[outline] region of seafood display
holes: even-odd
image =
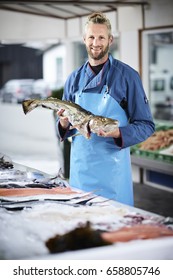
[[[1,226],[0,235],[0,258],[3,259],[49,258],[51,253],[61,253],[69,251],[84,251],[88,249],[92,250],[111,247],[113,259],[114,255],[118,253],[118,247],[122,254],[121,248],[123,243],[133,244],[138,247],[139,242],[145,242],[145,240],[159,240],[162,246],[161,257],[163,248],[166,252],[166,256],[173,257],[173,218],[169,217],[164,217],[135,208],[131,207],[97,196],[97,189],[87,193],[70,187],[66,179],[62,177],[61,170],[57,175],[53,177],[37,170],[18,165],[7,157],[1,155],[0,182],[0,222]],[[167,238],[171,238],[168,246]],[[151,250],[151,244],[148,249]]]
[[[89,223],[88,223],[84,226],[76,228],[70,232],[63,235],[57,235],[54,237],[46,241],[46,245],[51,253],[58,253],[67,251],[83,249],[110,245],[113,243],[103,239],[101,234],[99,230],[94,230],[91,228]],[[78,240],[75,243],[74,240]]]
[[[118,126],[118,121],[113,119],[95,115],[88,111],[83,108],[77,104],[70,101],[67,101],[54,98],[51,97],[43,100],[32,99],[23,101],[22,104],[24,113],[26,114],[30,112],[34,109],[40,106],[41,107],[51,109],[57,112],[60,108],[65,110],[63,114],[63,116],[67,116],[70,122],[72,127],[70,128],[76,128],[79,132],[83,136],[88,139],[91,137],[91,132],[93,133],[97,133],[99,129],[101,129],[106,132],[115,130]]]
[[[147,158],[156,160],[171,164],[173,163],[173,126],[169,125],[165,125],[160,124],[156,125],[156,129],[155,133],[142,143],[135,145],[131,148],[131,154],[134,155]]]
[[[13,168],[13,165],[11,161],[7,156],[0,154],[0,170],[11,169]]]
[[[36,187],[32,188],[15,188],[11,189],[5,188],[0,187],[0,196],[25,196],[42,195],[49,194],[53,195],[60,194],[72,194],[76,192],[74,191],[73,191],[69,188],[61,189],[56,186],[56,188],[50,188],[52,189],[47,188],[43,188],[38,186],[36,189]]]
[[[31,258],[44,256],[48,257],[50,253],[61,253],[65,251],[76,250],[83,250],[89,248],[104,247],[108,245],[120,244],[137,240],[143,242],[147,239],[161,239],[161,244],[164,244],[164,239],[173,236],[173,221],[170,219],[136,210],[131,210],[122,205],[117,206],[111,205],[111,202],[102,199],[98,197],[92,199],[92,205],[88,202],[83,204],[76,204],[87,199],[83,197],[77,199],[77,195],[70,199],[68,195],[64,196],[64,202],[59,194],[59,199],[51,200],[48,199],[44,200],[35,196],[30,200],[26,197],[20,200],[20,198],[6,198],[1,199],[0,215],[1,226],[0,237],[0,255],[7,259]],[[112,245],[112,252],[116,251],[116,247]]]
[[[173,230],[168,228],[164,225],[155,225],[146,224],[142,225],[136,225],[129,227],[123,227],[120,229],[112,232],[108,232],[102,233],[102,237],[105,241],[114,243],[117,242],[127,242],[132,240],[147,239],[153,239],[157,238],[173,236]]]
[[[139,145],[139,148],[142,150],[149,150],[154,151],[169,147],[172,143],[173,145],[173,129],[170,129],[166,130],[161,130],[157,131],[150,137],[145,141]]]
[[[132,240],[141,239],[152,239],[156,238],[173,236],[173,230],[166,227],[162,225],[136,225],[129,227],[123,227],[118,230],[110,232],[104,232],[97,230],[92,229],[92,228],[88,222],[85,226],[78,227],[71,231],[63,235],[57,235],[51,238],[46,241],[46,245],[51,253],[57,253],[82,249],[97,247],[103,246],[110,245],[117,242],[127,242]],[[74,240],[78,240],[78,242],[74,242]]]
[[[77,193],[71,189],[67,181],[63,177],[61,169],[59,171],[57,175],[53,177],[47,176],[43,173],[35,170],[24,168],[21,170],[19,166],[15,166],[11,159],[4,155],[0,155],[0,196],[30,196],[35,195],[50,194],[54,195],[59,194],[70,194]]]

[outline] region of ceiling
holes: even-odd
[[[117,7],[128,6],[142,6],[144,9],[144,6],[150,4],[146,1],[137,0],[135,1],[124,0],[120,1],[102,0],[54,0],[56,1],[50,0],[45,1],[43,0],[30,0],[32,1],[24,0],[14,0],[10,1],[6,0],[5,1],[1,0],[0,3],[0,11],[8,11],[21,13],[29,15],[33,15],[52,18],[57,19],[66,20],[87,16],[93,12],[100,11],[104,12],[104,13],[112,11],[116,11]],[[21,44],[28,47],[37,48],[43,50],[48,48],[57,43],[57,42],[46,40],[47,41],[37,40],[32,40],[28,42],[23,42],[23,40],[14,40],[0,40],[0,46],[8,44]]]
[[[115,10],[120,6],[124,6],[141,5],[143,6],[148,5],[148,1],[139,1],[141,0],[133,1],[128,1],[124,0],[120,1],[98,0],[97,1],[89,0],[88,1],[82,0],[62,0],[64,1],[58,0],[54,1],[50,0],[45,1],[41,0],[28,1],[26,0],[21,1],[19,0],[8,1],[8,0],[4,1],[0,0],[0,10],[12,11],[17,12],[48,17],[66,20],[83,16],[87,16],[93,12],[98,11],[107,12]]]

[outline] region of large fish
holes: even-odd
[[[86,138],[89,139],[91,136],[91,132],[93,133],[97,133],[100,129],[106,132],[114,130],[118,127],[118,121],[113,119],[95,115],[91,113],[92,112],[86,110],[79,105],[70,101],[61,100],[59,99],[50,97],[50,98],[40,100],[36,99],[32,99],[23,101],[22,104],[24,113],[26,114],[28,113],[39,106],[57,111],[61,109],[65,110],[63,114],[63,116],[67,116],[72,126],[72,128],[76,128],[79,132],[81,134]]]

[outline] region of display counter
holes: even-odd
[[[148,212],[97,196],[95,191],[88,193],[72,188],[68,184],[59,174],[53,178],[48,174],[21,165],[17,165],[12,162],[12,167],[5,169],[1,169],[0,180],[0,259],[10,260],[21,259],[83,259],[87,260],[96,259],[140,259],[173,259],[173,223],[172,219],[168,217],[164,217]],[[88,227],[88,223],[92,232],[101,238],[104,244],[96,246],[91,236],[87,231],[83,239],[83,235],[74,236],[74,230]],[[47,245],[50,240],[54,240],[57,235],[60,241],[60,250],[53,247],[54,253]],[[73,250],[66,244],[66,249],[63,251],[65,235],[73,233],[71,246]],[[80,244],[80,240],[84,240],[84,242]]]

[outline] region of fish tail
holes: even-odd
[[[31,111],[38,106],[37,105],[34,101],[35,100],[32,99],[28,100],[24,100],[22,103],[23,110],[25,114],[26,114]]]

